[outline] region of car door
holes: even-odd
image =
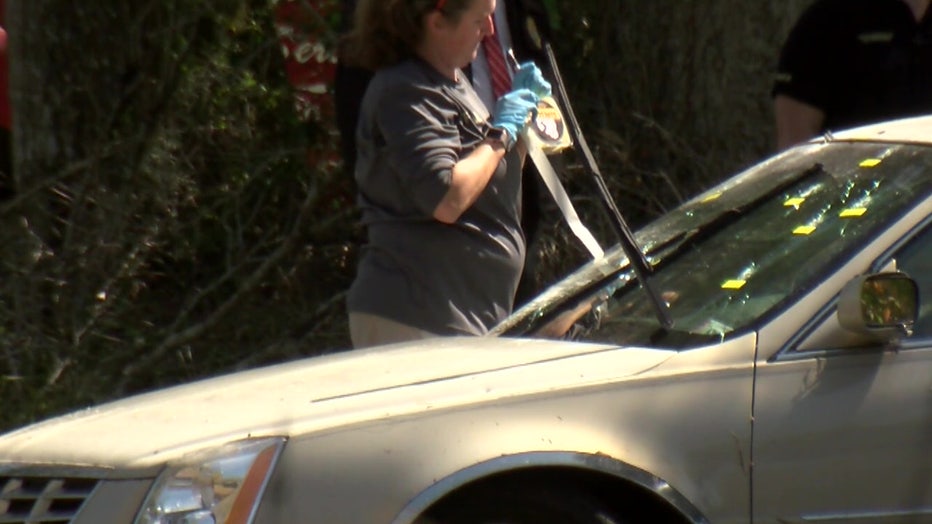
[[[891,248],[888,254],[875,262],[874,270],[895,268],[913,277],[920,287],[920,312],[913,336],[889,348],[877,343],[864,348],[865,339],[851,336],[840,327],[830,303],[807,336],[770,359],[764,356],[758,364],[754,413],[752,494],[754,523],[794,523],[799,522],[880,524],[895,523],[932,523],[932,227],[927,217],[924,224]]]

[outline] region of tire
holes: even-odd
[[[471,488],[433,509],[424,517],[418,520],[416,524],[627,524],[626,520],[619,517],[610,506],[595,496],[571,486],[558,486],[528,483],[482,486]]]

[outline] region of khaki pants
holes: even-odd
[[[350,313],[349,315],[349,323],[350,335],[353,347],[357,349],[372,346],[408,341],[435,338],[441,336],[378,316],[365,313]]]

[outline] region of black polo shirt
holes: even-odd
[[[834,130],[892,118],[932,112],[932,7],[918,24],[909,7],[901,0],[818,0],[804,12],[791,32],[781,52],[772,95],[783,94],[823,110],[826,116],[823,130]]]

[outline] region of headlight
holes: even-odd
[[[284,438],[265,438],[233,442],[216,449],[190,455],[178,463],[169,464],[156,480],[136,520],[136,524],[247,524],[252,521],[266,484],[284,444]]]

